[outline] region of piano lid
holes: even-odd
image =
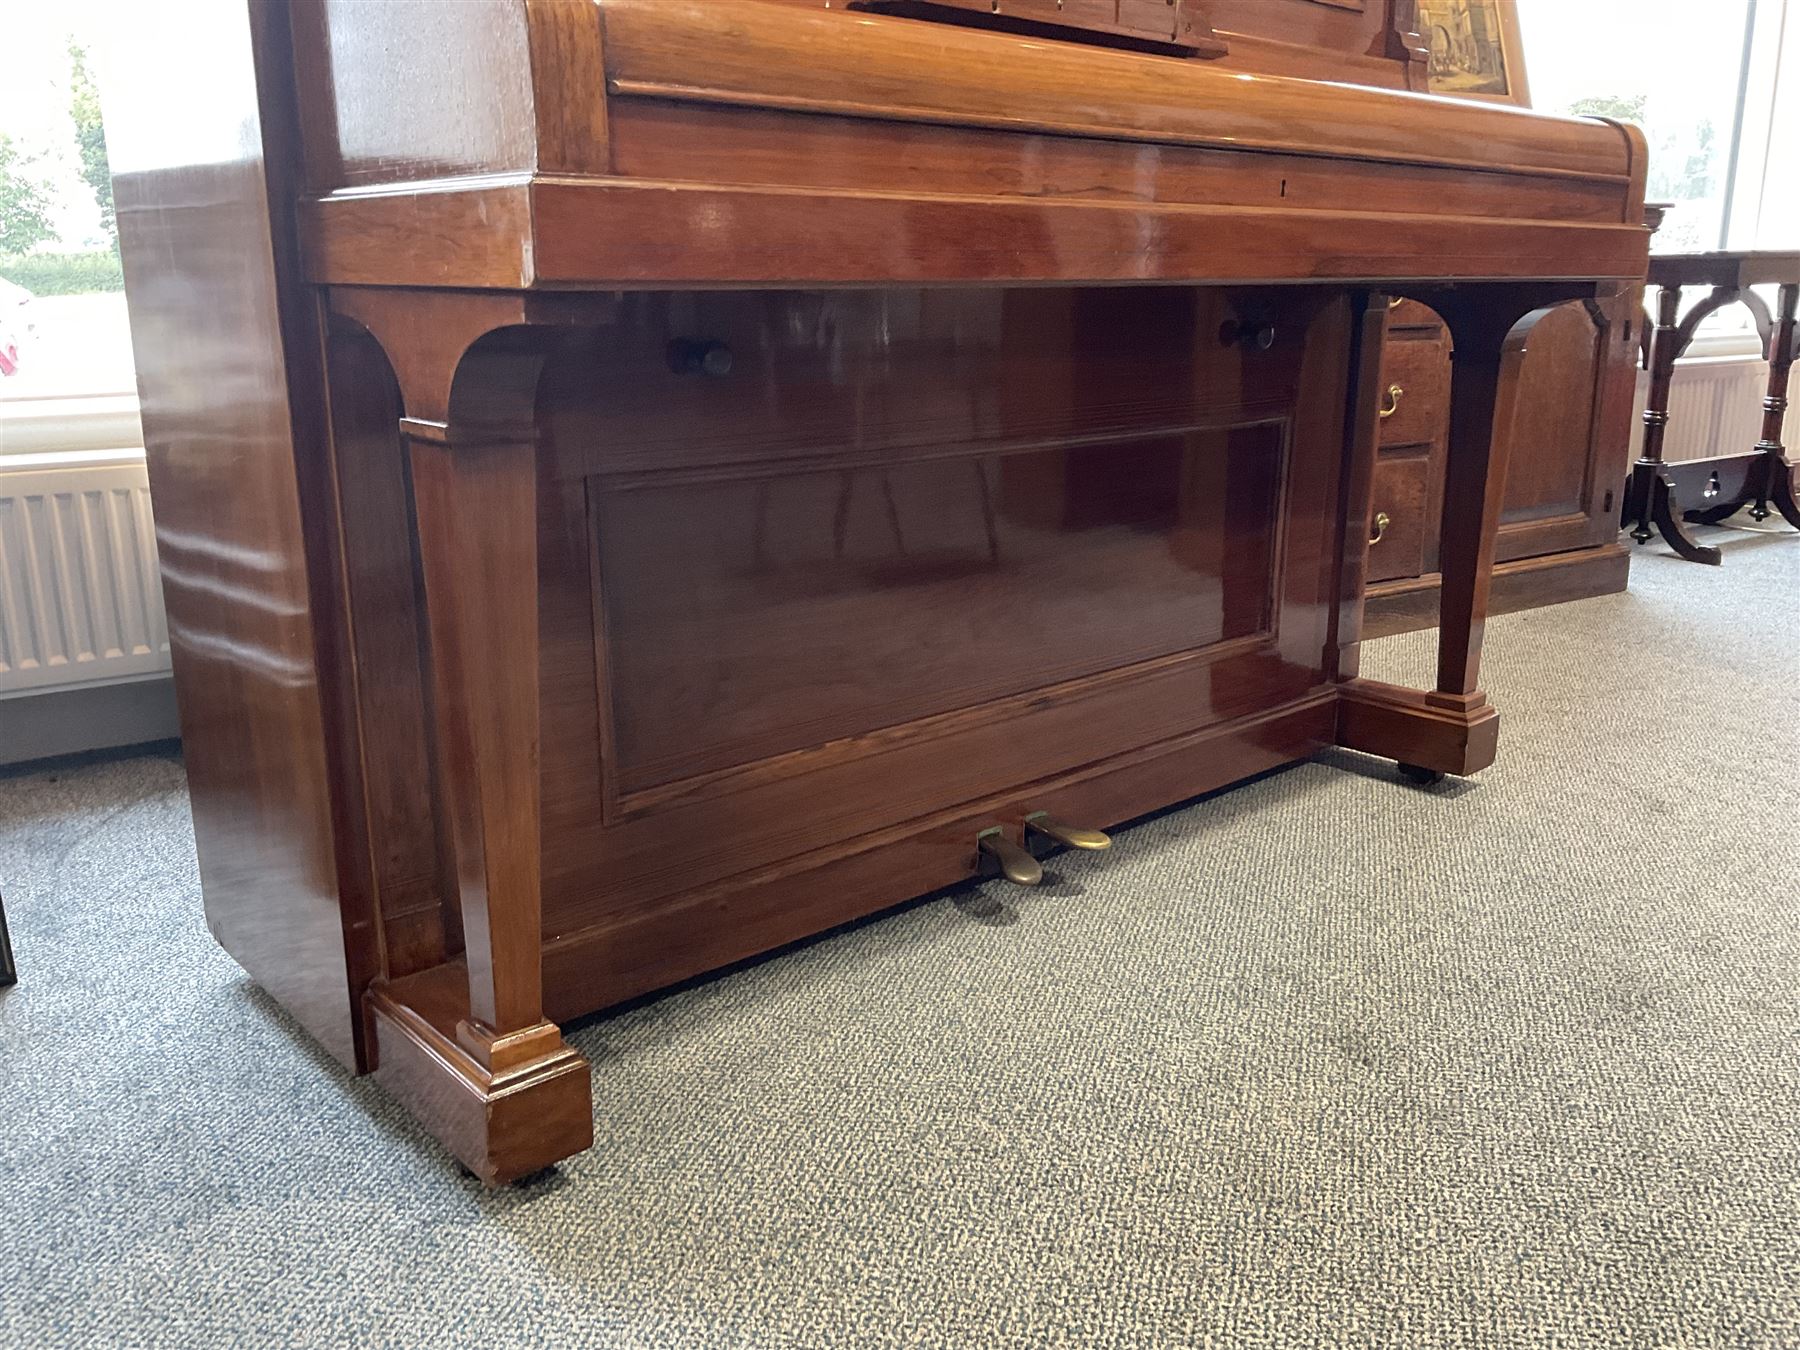
[[[1361,85],[1228,70],[1226,62],[1139,53],[785,0],[602,0],[594,6],[494,1],[521,23],[512,59],[530,81],[460,105],[486,111],[526,146],[479,170],[452,170],[430,121],[384,121],[381,156],[361,155],[357,182],[330,183],[302,212],[309,267],[320,283],[558,290],[652,287],[1509,280],[1641,280],[1649,241],[1642,221],[1645,143],[1636,128]],[[368,7],[344,0],[342,41],[363,41],[371,68],[393,75]],[[336,136],[366,135],[367,107],[332,83]],[[303,77],[332,63],[302,46]],[[437,88],[430,64],[402,77]],[[326,144],[326,172],[346,158]]]
[[[1397,90],[1220,69],[1210,64],[867,13],[754,0],[602,0],[609,92],[627,98],[655,98],[1138,141],[1629,181],[1637,167],[1631,138],[1614,125]]]

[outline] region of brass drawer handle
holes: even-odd
[[[1390,515],[1385,512],[1379,512],[1374,519],[1374,528],[1369,540],[1371,546],[1381,543],[1392,522]]]
[[[1385,406],[1380,410],[1380,419],[1385,420],[1396,414],[1405,391],[1402,385],[1393,384],[1388,387]]]

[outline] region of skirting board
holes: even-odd
[[[1489,614],[1500,614],[1626,591],[1631,553],[1622,541],[1591,548],[1498,564],[1494,571]],[[1371,587],[1366,601],[1363,637],[1378,638],[1433,627],[1438,623],[1439,578],[1434,574]]]
[[[11,765],[40,759],[174,739],[180,736],[173,680],[167,675],[148,679],[40,691],[0,699],[0,765]]]

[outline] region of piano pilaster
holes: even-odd
[[[515,296],[448,297],[429,292],[390,291],[339,296],[341,311],[363,323],[396,361],[425,616],[421,652],[434,734],[431,745],[441,851],[451,864],[446,908],[455,909],[463,945],[436,966],[375,981],[366,994],[375,1074],[471,1170],[488,1184],[502,1184],[547,1167],[592,1143],[589,1065],[544,1013],[541,880],[542,853],[538,486],[540,474],[536,389],[558,328],[529,324],[529,308]]]
[[[1493,763],[1497,749],[1499,716],[1480,686],[1480,663],[1499,522],[1505,499],[1507,465],[1523,364],[1532,331],[1556,307],[1590,291],[1558,285],[1490,285],[1419,296],[1445,316],[1455,344],[1440,553],[1442,578],[1436,684],[1423,692],[1357,677],[1344,684],[1338,738],[1348,748],[1393,759],[1420,775],[1473,774]]]

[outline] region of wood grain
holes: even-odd
[[[1292,209],[945,197],[928,198],[616,180],[539,180],[478,186],[442,185],[429,192],[343,194],[312,203],[303,218],[314,278],[330,284],[591,289],[745,286],[1047,282],[1078,275],[1093,282],[1336,280],[1350,282],[1510,279],[1633,279],[1643,268],[1648,246],[1642,228],[1572,222],[1461,220],[1438,216]]]
[[[107,89],[115,190],[160,563],[207,924],[221,945],[335,1057],[357,1068],[367,1064],[357,991],[375,971],[377,934],[356,821],[361,814],[342,712],[347,665],[333,551],[311,546],[337,531],[325,466],[318,316],[294,252],[293,127],[286,33],[275,8],[205,0],[189,16],[212,35],[202,47],[145,10],[119,16],[121,50],[131,54]],[[219,125],[233,127],[228,153],[188,158],[193,146],[217,147]],[[166,97],[172,80],[190,91],[183,100]]]
[[[1171,144],[1451,165],[1488,171],[1549,173],[1625,180],[1634,160],[1626,137],[1613,126],[1387,90],[1228,72],[1199,61],[1179,61],[959,30],[895,19],[759,3],[720,6],[700,0],[604,0],[609,86],[616,95],[825,112]]]

